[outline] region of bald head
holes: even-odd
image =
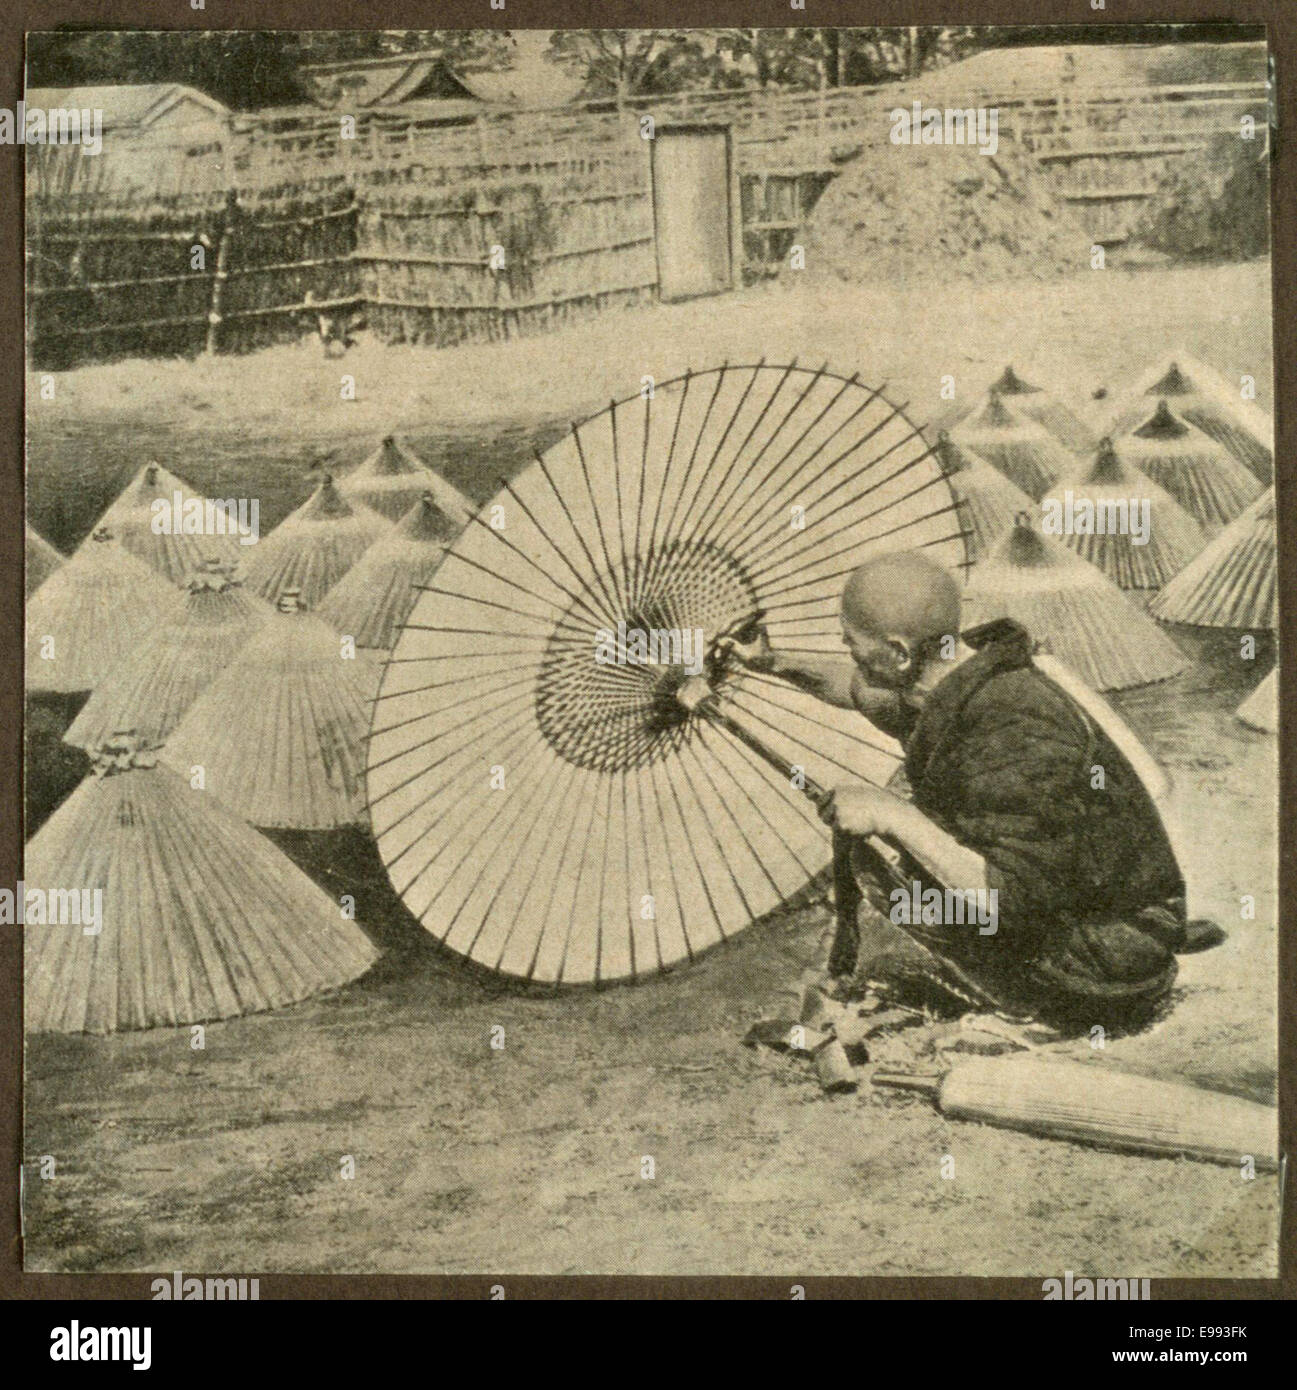
[[[917,552],[895,552],[867,561],[852,572],[843,591],[842,614],[844,621],[859,632],[880,638],[902,638],[913,644],[960,631],[960,592],[954,579],[929,558]]]

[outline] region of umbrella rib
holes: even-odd
[[[875,752],[887,754],[888,750],[884,747],[846,733],[809,715],[801,714],[800,717],[809,723],[845,738]],[[731,696],[731,701],[743,715],[755,720],[777,735],[787,736],[787,729],[745,704],[740,704]],[[858,771],[831,754],[817,747],[815,755],[857,777],[862,776]],[[787,712],[772,701],[767,702],[781,713]]]
[[[683,747],[689,752],[716,798],[733,824],[754,862],[761,870],[776,895],[782,897],[779,886],[771,874],[768,867],[749,839],[740,821],[721,792],[702,758],[694,741],[688,741]],[[725,846],[709,824],[708,828],[717,847],[719,857],[724,864],[737,894],[750,918],[754,917],[752,906],[733,867],[730,856],[725,851]],[[715,759],[716,755],[712,750],[707,749],[708,756]]]
[[[812,715],[789,709],[788,712],[851,741],[890,755],[891,751],[886,744],[875,743],[869,738],[838,727]],[[764,677],[759,673],[753,672],[760,685],[780,692],[795,693],[795,688],[786,685],[773,678]],[[783,710],[788,707],[781,706],[772,697],[746,690],[735,694],[730,697],[737,703],[737,694],[741,693],[755,699],[764,699],[776,709]],[[863,714],[858,716],[870,730],[877,728]]]
[[[596,581],[605,600],[609,605],[609,611],[615,613],[619,611],[619,599],[609,595],[596,561],[573,517],[565,499],[555,484],[543,457],[537,453],[536,461],[562,511],[590,566],[590,570]],[[616,578],[610,575],[610,579]]]
[[[722,916],[713,898],[706,874],[696,851],[692,835],[686,833],[685,838],[703,891],[722,939],[726,937]],[[666,782],[681,825],[688,830],[689,824],[673,781],[668,775]],[[728,864],[721,845],[707,817],[700,815],[699,820],[710,836],[720,859]],[[746,908],[746,898],[743,899]],[[686,927],[686,940],[688,944]]]
[[[542,594],[523,585],[498,570],[494,570],[469,556],[453,550],[447,556],[471,566],[492,579],[503,582],[527,596],[550,602]],[[575,596],[551,579],[552,583],[569,599],[570,604],[580,604],[587,607],[587,611],[598,621],[599,616],[593,609],[589,609],[579,596]],[[421,583],[413,583],[411,587],[417,589],[428,589],[428,585]],[[492,532],[494,536],[504,539],[498,532]],[[444,567],[438,567],[438,575]],[[552,621],[552,615],[545,621]],[[538,565],[541,574],[545,573]]]
[[[776,475],[781,465],[789,461],[817,427],[839,403],[851,388],[860,387],[865,397],[820,441],[783,482],[776,484],[776,496],[804,471],[829,445],[878,399],[878,392],[865,387],[854,374],[843,383],[796,440],[790,445],[729,517],[724,528],[716,537],[716,543],[729,547],[735,538],[743,538],[748,523],[740,520],[744,512],[755,500],[762,490]]]
[[[606,623],[616,611],[616,605],[610,603],[609,597],[601,582],[598,583],[599,595],[595,595],[595,586],[590,577],[582,575],[571,562],[564,549],[559,547],[554,539],[507,480],[502,480],[504,488],[518,505],[549,546],[565,565],[583,591],[591,595],[591,599],[608,606],[599,610]],[[538,454],[535,461],[541,465],[542,474],[553,491],[554,485]],[[598,578],[593,559],[587,550],[587,557],[590,561],[592,573],[596,582]],[[559,499],[570,525],[574,526],[565,504]]]
[[[475,514],[472,518],[496,540],[503,543],[563,593],[571,603],[581,605],[597,623],[606,618],[606,614],[593,606],[585,598],[586,593],[593,599],[595,596],[587,581],[583,580],[576,571],[572,570],[578,581],[583,587],[584,593],[575,593],[569,589],[504,535],[501,531],[494,530]],[[562,557],[562,553],[544,530],[539,525],[520,499],[515,498],[548,544]],[[453,550],[449,553],[471,564],[475,564],[489,574],[496,573],[459,552]],[[511,580],[520,590],[524,587]]]
[[[716,372],[716,384],[704,412],[703,418],[694,435],[692,446],[679,488],[674,497],[664,533],[661,539],[664,547],[676,540],[673,530],[681,502],[689,485],[698,456],[700,443],[710,421],[715,404],[724,383],[726,367],[724,363]],[[657,579],[660,566],[661,552],[659,552],[649,576],[647,588],[651,590]]]
[[[594,493],[589,466],[581,439],[578,427],[573,423],[571,434],[575,446],[580,467],[604,560],[605,570],[615,593],[619,610],[624,612],[626,608],[625,597],[622,593],[617,569],[609,550],[601,515],[601,510]]]
[[[651,397],[646,395],[644,399],[644,419],[642,432],[641,463],[638,485],[638,495],[636,514],[633,577],[630,582],[631,593],[637,603],[640,590],[640,577],[643,511],[652,417],[651,406]]]
[[[679,400],[661,483],[658,491],[645,562],[644,576],[634,596],[634,604],[638,608],[642,601],[644,583],[654,570],[658,530],[663,505],[674,462],[680,427],[693,376],[687,369],[682,380],[684,384]]]
[[[657,897],[653,884],[652,857],[649,850],[647,831],[647,822],[641,782],[637,777],[635,784],[635,795],[639,813],[640,841],[645,869],[648,894],[653,904],[652,922],[654,942],[658,968],[661,969],[663,961],[660,929],[656,905]],[[624,778],[628,778],[628,773],[623,773]]]
[[[839,422],[783,480],[775,483],[774,499],[778,498],[820,455],[834,440],[881,397],[881,389],[867,388],[854,376],[845,381],[798,437],[770,467],[730,516],[726,529],[717,536],[717,543],[730,547],[735,540],[741,540],[748,532],[752,518],[744,516],[776,476],[781,466],[787,463],[851,388],[858,387],[864,392],[864,397],[845,419]],[[888,423],[889,415],[853,445],[853,449],[859,448]],[[757,511],[771,508],[771,501],[763,501]]]
[[[379,759],[370,764],[371,769],[383,767],[395,757],[405,756],[414,751],[469,726],[477,720],[484,719],[519,702],[523,698],[531,698],[529,693],[512,696],[496,705],[481,710],[471,718],[452,728],[436,733],[425,739],[383,759]],[[438,711],[431,711],[428,715],[419,716],[415,718],[435,717]]]
[[[568,915],[567,925],[563,938],[555,978],[556,983],[562,980],[576,914],[573,910]],[[532,980],[539,959],[549,915],[548,911],[537,936],[535,949],[528,967],[527,978]],[[583,846],[588,844],[596,813],[596,799],[594,795],[586,797],[589,812],[580,842]],[[573,909],[581,889],[582,867],[579,861],[575,871],[573,889]],[[565,845],[564,856],[568,850]]]

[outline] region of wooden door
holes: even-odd
[[[674,300],[720,292],[733,286],[731,183],[729,132],[723,129],[660,130],[652,142],[654,220],[660,298]]]

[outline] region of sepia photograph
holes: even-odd
[[[1036,1300],[1146,1301],[1158,1282],[1279,1278],[1279,550],[1271,244],[1274,83],[1266,28],[1235,22],[815,27],[784,28],[542,29],[43,28],[27,32],[21,109],[0,113],[0,141],[22,146],[26,332],[22,880],[0,892],[0,915],[22,934],[21,1262],[28,1275],[146,1275],[150,1299],[258,1300],[278,1275],[483,1276],[507,1298],[510,1276],[776,1276],[792,1298],[808,1277],[1018,1279]]]

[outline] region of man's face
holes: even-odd
[[[855,625],[843,616],[842,625],[843,642],[858,667],[870,685],[897,691],[905,690],[912,684],[917,673],[912,662],[904,661],[894,646],[884,638]]]

